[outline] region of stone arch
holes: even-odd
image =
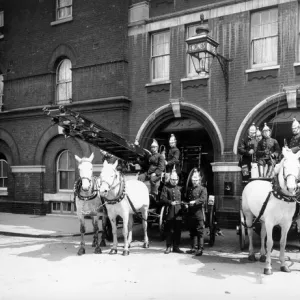
[[[183,102],[181,105],[181,116],[194,119],[203,125],[207,131],[212,141],[214,149],[214,156],[217,157],[224,152],[224,144],[222,136],[218,126],[212,117],[203,109],[193,104]],[[140,128],[137,134],[136,138],[141,144],[141,146],[146,147],[145,142],[140,139],[144,136],[152,136],[155,131],[160,125],[161,123],[166,121],[166,120],[174,118],[173,110],[170,104],[167,104],[157,109],[148,116]]]
[[[238,130],[234,141],[233,152],[235,154],[237,154],[237,150],[239,142],[242,137],[246,135],[248,129],[252,123],[259,124],[263,122],[267,116],[269,116],[277,114],[288,109],[288,104],[286,98],[286,92],[281,92],[268,97],[259,103],[249,112],[240,125]]]
[[[61,44],[54,50],[48,63],[48,70],[51,71],[55,70],[56,63],[59,58],[62,57],[67,57],[71,60],[72,64],[72,67],[76,66],[77,60],[77,56],[78,56],[75,50],[69,45],[65,44]]]
[[[50,141],[52,140],[59,135],[58,128],[57,126],[50,126],[44,133],[39,141],[35,151],[34,158],[34,163],[38,165],[39,165],[43,164],[43,155],[44,157],[45,150]],[[77,154],[82,156],[84,155],[88,155],[91,151],[90,146],[86,143],[80,143],[76,140],[82,152],[82,153]]]
[[[12,156],[12,165],[19,165],[20,163],[20,155],[19,150],[15,141],[8,131],[2,128],[0,128],[0,140],[2,140],[7,144],[10,149]]]

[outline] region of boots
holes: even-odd
[[[273,176],[273,170],[274,170],[273,166],[269,166],[267,174],[267,177],[272,178]]]
[[[169,254],[171,251],[172,250],[170,245],[167,245],[167,247],[165,251],[164,252],[165,254]]]
[[[197,238],[196,236],[195,236],[191,238],[191,249],[185,252],[188,254],[194,254],[196,252]]]
[[[259,169],[259,177],[263,177],[264,175],[264,171],[263,173],[264,167],[263,166],[259,166],[258,171]]]
[[[197,239],[198,245],[197,250],[195,254],[195,256],[202,256],[204,247],[204,239],[203,237],[199,237],[198,235]]]

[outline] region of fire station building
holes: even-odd
[[[234,227],[240,208],[240,199],[243,187],[237,149],[252,123],[261,129],[266,122],[272,130],[272,135],[282,147],[285,139],[290,140],[292,117],[300,119],[298,90],[300,85],[299,6],[298,0],[218,0],[214,1],[184,0],[110,0],[92,1],[52,0],[9,1],[1,0],[0,8],[0,211],[43,214],[48,213],[73,213],[73,184],[78,175],[74,155],[85,156],[92,152],[96,154],[94,161],[96,171],[100,169],[102,160],[99,150],[81,141],[64,137],[43,113],[42,107],[63,105],[106,127],[130,141],[138,140],[142,147],[149,148],[153,138],[166,147],[171,133],[175,134],[181,154],[182,178],[187,178],[192,167],[200,167],[210,195],[214,195],[220,222],[223,226]],[[199,27],[208,31],[208,41],[198,43]]]

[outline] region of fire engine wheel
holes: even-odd
[[[213,244],[214,246],[216,234],[215,219],[214,206],[210,206],[208,207],[209,217],[209,227],[210,237],[209,244],[212,248]]]
[[[245,220],[244,215],[241,209],[240,212],[240,218],[239,235],[240,249],[243,250],[245,249],[246,243],[246,233],[245,226],[242,224],[245,224]]]
[[[164,221],[165,213],[165,206],[162,206],[159,217],[159,230],[161,239],[164,240],[165,238],[165,219]]]

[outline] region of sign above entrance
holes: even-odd
[[[203,127],[200,123],[195,120],[189,119],[179,119],[181,120],[177,120],[173,121],[166,126],[162,131],[163,132],[173,132],[187,130],[199,130],[203,128]]]

